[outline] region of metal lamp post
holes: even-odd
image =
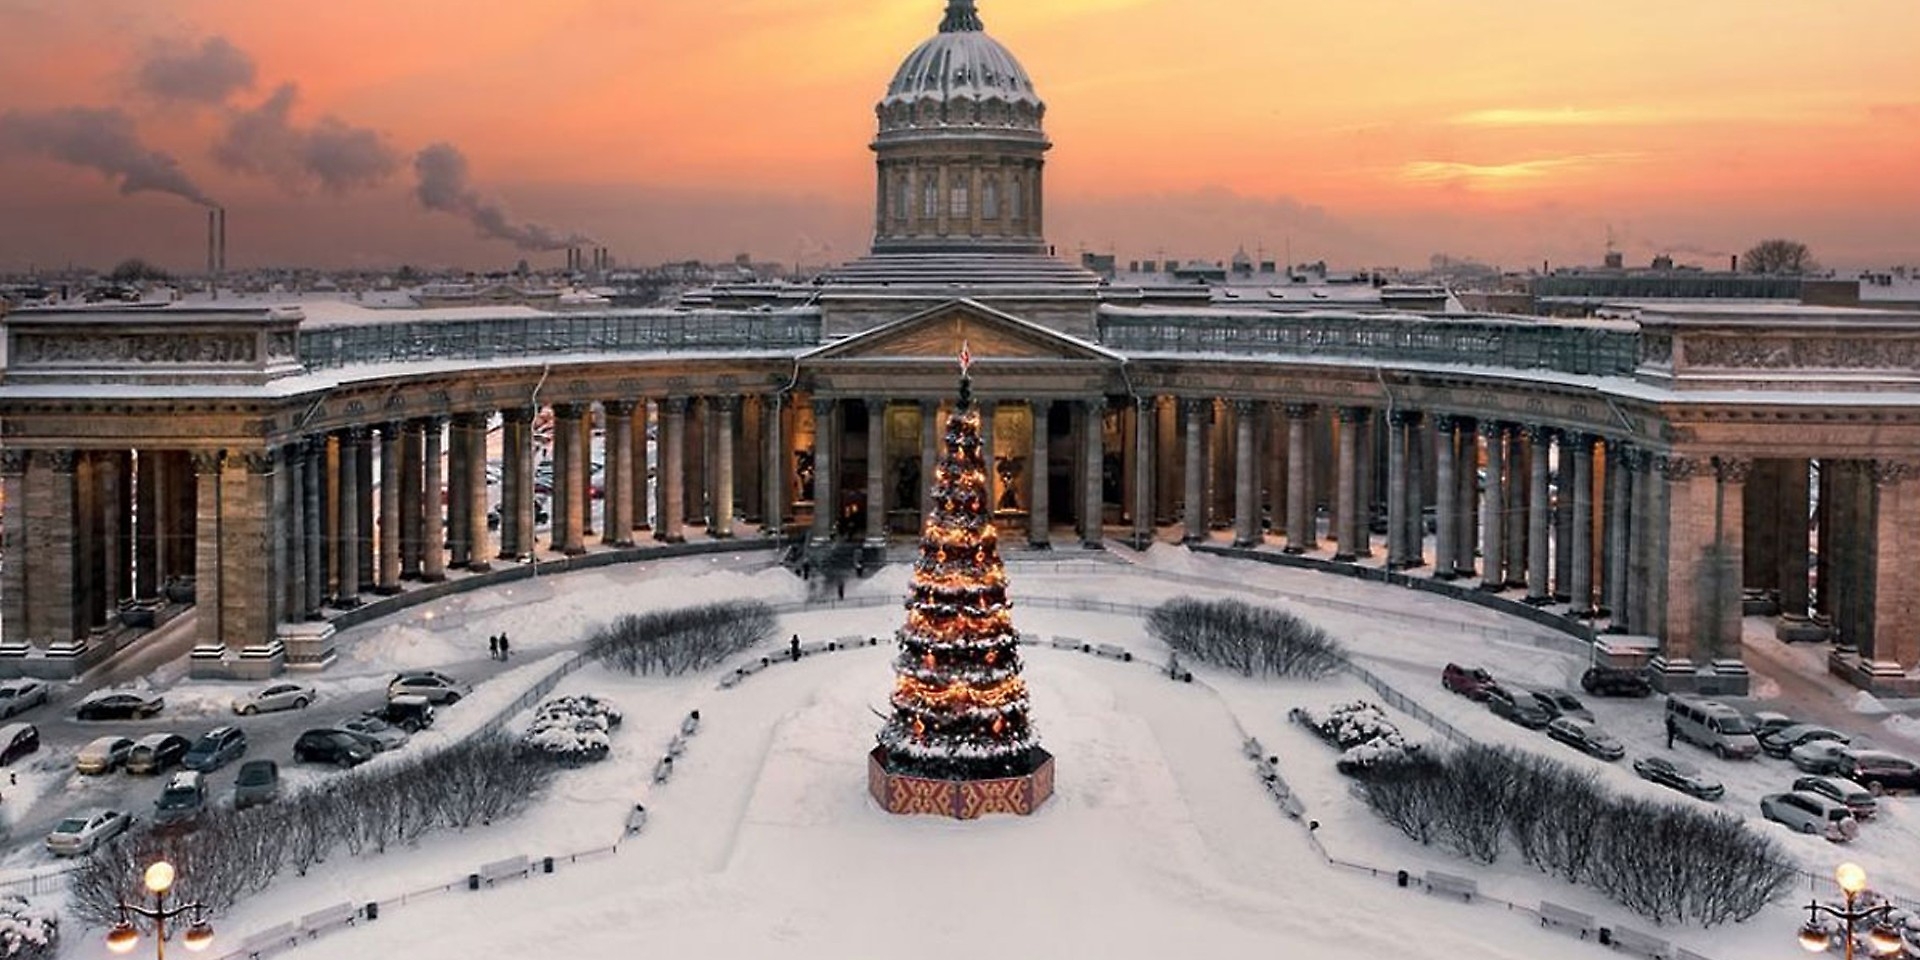
[[[167,921],[191,913],[191,922],[183,935],[183,944],[189,951],[204,951],[212,943],[213,929],[205,919],[206,906],[197,901],[167,906],[167,895],[175,879],[175,868],[163,859],[150,865],[143,875],[144,886],[154,895],[153,907],[147,907],[122,901],[118,905],[121,919],[107,934],[107,946],[112,952],[124,954],[133,950],[139,941],[139,934],[131,922],[131,915],[139,915],[155,922],[156,960],[164,960]]]
[[[1838,908],[1815,901],[1808,903],[1809,919],[1801,928],[1798,935],[1801,946],[1811,953],[1822,953],[1831,947],[1831,935],[1821,921],[1823,914],[1844,923],[1844,957],[1851,960],[1855,957],[1856,931],[1858,924],[1871,920],[1873,925],[1868,935],[1868,944],[1874,954],[1884,956],[1894,954],[1902,948],[1901,936],[1889,923],[1892,904],[1856,908],[1856,899],[1866,888],[1866,875],[1864,869],[1854,863],[1843,863],[1836,869],[1836,879],[1845,896],[1845,908]]]

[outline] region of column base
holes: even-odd
[[[589,551],[583,546],[570,546],[565,548],[561,551],[564,556],[570,557],[584,555]]]
[[[1529,606],[1538,607],[1544,607],[1552,604],[1557,601],[1550,595],[1531,595],[1522,599],[1523,603]]]
[[[1490,593],[1499,593],[1504,591],[1508,588],[1504,583],[1496,582],[1483,581],[1475,588],[1481,592]]]
[[[1569,603],[1571,600],[1571,594],[1566,592],[1555,592],[1551,595],[1554,603]]]
[[[1504,585],[1504,589],[1511,590],[1524,590],[1528,589],[1528,583],[1524,580],[1507,580]]]
[[[1830,631],[1827,627],[1815,622],[1808,617],[1783,613],[1775,627],[1775,638],[1786,643],[1803,642],[1824,642],[1829,639]]]
[[[1151,533],[1135,533],[1126,541],[1131,548],[1139,552],[1144,552],[1149,549],[1156,540]],[[1045,549],[1045,546],[1038,546],[1039,549]]]
[[[1432,575],[1432,579],[1444,582],[1450,582],[1460,579],[1460,575],[1455,571],[1443,569],[1436,569]]]
[[[362,600],[357,594],[336,597],[328,604],[335,609],[344,610],[356,609],[364,604]]]
[[[1288,555],[1302,555],[1309,552],[1309,548],[1305,546],[1290,544],[1282,548],[1282,553]]]
[[[1051,542],[1047,540],[1030,540],[1028,544],[1030,549],[1046,551],[1051,549]]]
[[[1099,540],[1084,540],[1081,545],[1083,550],[1092,551],[1099,551],[1105,549],[1104,542]]]
[[[1236,537],[1231,545],[1236,548],[1246,549],[1254,547],[1262,541],[1254,538],[1248,538]]]
[[[636,545],[632,539],[616,539],[614,540],[603,540],[603,545],[617,549],[631,548]]]
[[[423,583],[436,583],[445,582],[448,578],[444,572],[423,572],[418,580]]]
[[[403,592],[403,588],[398,584],[391,584],[389,585],[379,585],[374,588],[372,592],[380,596],[396,596]]]
[[[1400,569],[1407,570],[1424,569],[1427,564],[1423,558],[1417,558],[1406,561]]]
[[[1590,608],[1583,610],[1569,610],[1566,616],[1572,619],[1584,621],[1589,621],[1597,619],[1603,615],[1598,608]]]
[[[467,569],[474,574],[491,572],[492,566],[488,561],[482,560],[476,560],[468,562]]]
[[[670,533],[661,538],[665,542],[669,544],[681,544],[685,543],[685,539],[684,535],[677,533]]]
[[[732,529],[710,529],[708,534],[710,538],[717,539],[732,539],[735,535]]]

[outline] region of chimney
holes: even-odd
[[[209,207],[207,211],[207,227],[206,272],[210,278],[216,275],[218,263],[217,264],[218,209]]]
[[[218,272],[223,275],[227,269],[227,226],[225,210],[222,206],[218,211]]]
[[[1730,272],[1739,273],[1739,254],[1734,254],[1730,256]]]

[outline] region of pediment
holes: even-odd
[[[809,361],[908,360],[953,361],[965,343],[976,362],[1017,361],[1055,361],[1114,362],[1122,359],[1111,351],[970,300],[953,300],[808,352],[802,359]]]

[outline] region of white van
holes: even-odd
[[[1723,759],[1756,757],[1760,751],[1760,745],[1747,718],[1737,710],[1718,701],[1675,695],[1668,698],[1665,711],[1666,722],[1676,739],[1692,743],[1710,750]]]

